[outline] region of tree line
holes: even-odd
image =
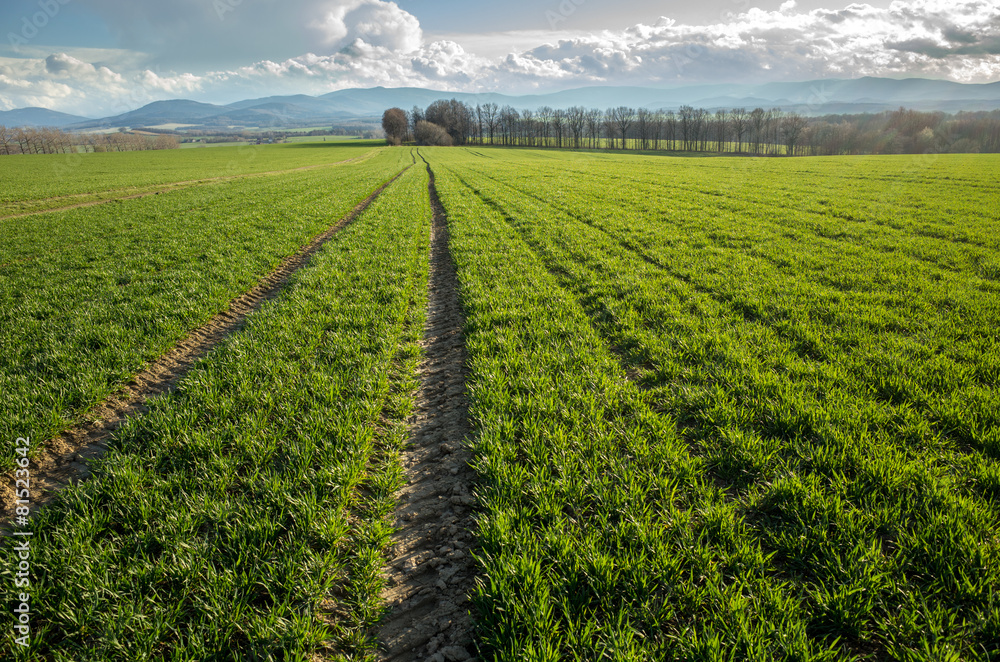
[[[776,108],[742,108],[708,110],[687,105],[675,110],[653,110],[620,106],[603,110],[578,106],[566,109],[541,108],[520,110],[492,103],[472,105],[454,99],[436,101],[425,109],[414,107],[409,113],[399,108],[388,109],[383,116],[383,128],[390,145],[413,141],[429,145],[491,144],[507,146],[736,153],[760,155],[828,155],[968,152],[1000,152],[1000,111],[952,114],[901,109],[874,114],[834,115],[811,118]]]
[[[50,154],[86,152],[114,152],[171,149],[179,147],[179,141],[175,136],[163,135],[146,135],[129,132],[121,132],[106,134],[76,134],[53,128],[36,128],[26,127],[10,128],[0,125],[0,155],[31,154]]]

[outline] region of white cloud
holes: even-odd
[[[338,50],[359,40],[367,45],[405,53],[417,51],[421,47],[423,39],[419,22],[415,17],[401,9],[395,3],[376,0],[357,0],[349,3],[338,2],[326,7],[321,17],[311,22],[310,27],[319,32],[322,45],[330,49]]]
[[[136,50],[124,51],[116,66],[113,52],[53,52],[20,59],[0,58],[0,106],[42,105],[65,111],[97,115],[123,111],[156,99],[186,97],[221,103],[252,96],[299,93],[319,94],[348,87],[413,85],[445,90],[526,92],[577,85],[754,82],[864,76],[924,76],[982,83],[1000,78],[1000,0],[895,0],[887,9],[856,2],[841,8],[804,10],[789,0],[776,12],[754,8],[711,25],[687,25],[665,18],[625,30],[586,34],[510,33],[479,37],[489,54],[476,53],[477,38],[425,40],[417,19],[394,3],[377,0],[310,0],[295,6],[309,11],[284,17],[284,25],[299,26],[300,49],[289,57],[256,58],[214,71],[198,71],[191,67],[153,66]],[[224,17],[226,29],[248,27],[248,21],[281,15],[279,0],[260,0],[254,5],[245,0]],[[157,4],[123,10],[125,23],[176,15]],[[191,10],[206,13],[218,32],[219,19],[204,0],[177,0]],[[498,47],[505,42],[534,45],[504,53]],[[202,26],[193,31],[200,39],[210,32]],[[253,39],[257,28],[250,26],[243,40]]]
[[[119,37],[122,47],[145,51],[165,69],[194,68],[205,62],[234,67],[265,59],[282,60],[308,52],[330,55],[361,40],[368,45],[406,53],[418,50],[424,42],[419,21],[394,2],[379,0],[181,0],[123,3],[119,0],[75,0],[81,5],[100,14]]]

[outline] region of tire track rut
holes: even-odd
[[[242,327],[247,317],[267,301],[277,297],[294,273],[306,265],[311,257],[329,240],[357,218],[393,183],[412,166],[408,166],[356,206],[336,223],[282,262],[252,288],[229,303],[227,308],[179,341],[174,347],[135,376],[129,383],[86,413],[87,421],[69,429],[56,438],[46,441],[40,454],[31,461],[32,510],[36,510],[52,500],[66,486],[89,478],[91,473],[87,463],[103,455],[113,434],[128,417],[141,414],[147,410],[146,403],[150,398],[170,392],[196,362],[232,334]],[[14,473],[6,471],[0,485],[0,499],[3,509],[0,515],[0,526],[7,526],[13,517],[15,504]]]
[[[475,473],[470,465],[471,455],[464,443],[470,432],[466,393],[466,355],[456,270],[450,255],[446,214],[437,195],[433,170],[424,158],[430,178],[429,189],[434,214],[431,241],[428,313],[422,345],[426,356],[419,369],[421,385],[416,398],[416,410],[410,421],[411,431],[410,444],[401,457],[409,482],[398,494],[397,519],[384,597],[389,607],[380,630],[382,660],[396,662],[423,660],[434,662],[472,660],[475,648],[469,598],[476,569],[471,555],[474,542],[472,511]]]

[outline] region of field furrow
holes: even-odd
[[[7,396],[0,404],[0,430],[7,435],[31,437],[37,448],[75,423],[83,422],[87,412],[125,385],[147,365],[162,356],[190,332],[202,326],[257,283],[411,163],[410,154],[400,151],[341,168],[272,178],[267,186],[250,182],[234,182],[170,195],[43,216],[13,228],[0,239],[0,254],[29,255],[81,241],[84,245],[50,255],[48,259],[0,266],[0,328],[0,385]],[[2,456],[3,468],[9,470],[13,461],[8,449]]]
[[[476,568],[473,562],[474,545],[472,512],[474,476],[466,443],[469,435],[468,406],[465,390],[466,356],[462,331],[463,319],[458,297],[456,271],[450,255],[447,220],[437,195],[433,173],[428,165],[430,199],[434,213],[431,237],[430,276],[426,327],[422,344],[424,359],[419,369],[421,385],[416,397],[416,409],[410,422],[410,436],[401,458],[409,481],[397,495],[396,524],[384,598],[389,609],[379,629],[384,659],[394,661],[459,660],[471,657],[473,629],[468,600]]]
[[[0,641],[0,658],[22,660],[233,660],[624,661],[994,662],[1000,658],[1000,329],[1000,160],[991,155],[765,158],[467,147],[387,147],[320,143],[150,154],[89,154],[4,160],[24,168],[0,170],[0,434],[12,440],[0,457],[7,536],[0,540],[6,598],[29,604],[30,637]]]
[[[449,170],[438,173],[439,189],[450,219],[464,307],[467,311],[473,419],[477,429],[476,463],[483,485],[479,523],[484,577],[476,592],[482,646],[490,659],[554,659],[610,656],[616,659],[683,658],[719,647],[746,655],[810,654],[815,659],[835,659],[840,647],[810,640],[793,580],[770,576],[767,557],[726,510],[726,497],[704,477],[704,461],[692,456],[668,418],[654,413],[644,395],[629,380],[576,301],[562,288],[504,218],[465,188]]]
[[[603,175],[563,184],[545,201],[546,186],[501,163],[483,170],[477,161],[447,153],[439,158],[470,207],[469,217],[493,216],[516,233],[565,292],[551,295],[554,302],[573,296],[606,346],[635,368],[653,419],[672,422],[698,468],[699,484],[723,487],[725,495],[712,508],[726,524],[723,537],[751,547],[767,562],[757,565],[765,590],[741,577],[729,580],[749,591],[783,595],[794,607],[787,615],[810,643],[835,655],[869,659],[957,649],[973,660],[988,650],[998,617],[991,588],[1000,576],[1000,542],[997,538],[997,469],[989,316],[995,312],[977,289],[951,290],[962,297],[961,318],[936,318],[920,310],[930,302],[921,288],[927,272],[911,269],[913,314],[874,334],[868,316],[888,313],[875,287],[855,304],[846,296],[836,300],[809,269],[797,268],[797,280],[761,264],[750,246],[698,243],[633,211],[617,215],[594,191]],[[765,651],[768,658],[790,656],[749,633],[734,637],[708,619],[698,621],[726,650]],[[802,237],[787,246],[816,262],[815,272],[845,273],[835,254]],[[725,235],[727,220],[707,209],[687,222]],[[959,333],[934,363],[913,354],[929,339],[948,344],[948,333]],[[632,558],[624,550],[609,563],[616,568],[627,568]],[[948,637],[937,635],[943,614],[949,614]],[[859,280],[870,265],[856,265]]]
[[[128,418],[146,412],[148,400],[172,390],[194,364],[241,327],[248,317],[265,302],[278,296],[296,272],[307,264],[312,255],[367,208],[387,188],[400,177],[402,173],[373,193],[333,226],[313,239],[309,244],[284,260],[269,274],[248,291],[230,302],[223,311],[183,338],[168,352],[154,361],[130,381],[127,387],[101,402],[88,413],[93,421],[65,430],[56,438],[47,442],[41,452],[33,457],[32,494],[35,508],[44,506],[68,485],[87,478],[91,473],[85,462],[99,458],[107,448],[110,437]],[[0,524],[7,525],[14,514],[15,499],[13,473],[0,487],[3,503]]]

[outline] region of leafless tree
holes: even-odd
[[[717,152],[724,152],[726,149],[730,121],[728,112],[724,109],[721,109],[716,112],[715,119],[715,127],[717,147]]]
[[[504,144],[511,144],[517,134],[518,125],[520,117],[520,113],[510,105],[506,105],[500,112],[500,125],[502,129]]]
[[[797,146],[807,125],[806,119],[796,113],[789,113],[782,121],[781,129],[783,141],[786,147],[788,156],[793,156]]]
[[[692,141],[694,134],[694,116],[695,110],[691,105],[680,106],[678,113],[679,121],[680,136],[683,146],[683,150],[688,151],[692,151]]]
[[[731,113],[731,120],[733,131],[737,144],[737,152],[743,153],[743,143],[749,127],[749,117],[746,108],[741,107],[739,108],[734,108]]]
[[[770,147],[772,154],[778,154],[782,144],[781,129],[784,113],[780,108],[774,107],[768,113],[768,125],[769,131],[767,137],[767,141]]]
[[[763,108],[758,107],[751,111],[749,118],[750,133],[753,144],[753,152],[758,155],[761,151],[764,139],[764,132],[766,121],[766,114]]]
[[[568,125],[573,136],[574,147],[578,149],[581,147],[581,141],[586,125],[587,120],[586,109],[579,106],[573,106],[567,112],[567,119]]]
[[[703,151],[707,151],[708,134],[707,127],[708,112],[704,109],[700,108],[695,110],[693,115],[694,131],[696,149]]]
[[[663,138],[664,124],[665,117],[663,111],[657,111],[652,114],[652,125],[651,130],[654,150],[659,150],[661,142]]]
[[[498,104],[494,103],[487,103],[482,106],[483,115],[489,135],[489,140],[490,144],[494,144],[494,137],[500,117],[500,110]]]
[[[602,114],[600,110],[596,109],[589,109],[586,114],[587,131],[589,138],[591,148],[597,148],[600,146],[600,135]]]
[[[0,124],[0,148],[2,148],[5,155],[11,155],[11,150],[10,146],[13,139],[13,133],[6,127]]]
[[[678,123],[677,116],[673,110],[666,112],[664,121],[665,131],[665,137],[668,142],[667,150],[675,150],[677,137]]]
[[[566,130],[566,111],[561,109],[555,109],[552,114],[552,125],[553,133],[556,139],[556,145],[559,149],[563,147],[563,137]]]
[[[650,143],[652,127],[652,114],[647,108],[639,108],[636,113],[636,130],[638,135],[639,149],[647,151],[650,147]]]
[[[634,121],[636,113],[635,109],[624,106],[621,106],[611,109],[611,115],[614,126],[622,140],[622,150],[627,149],[627,143],[628,131]]]
[[[409,130],[411,135],[415,136],[417,124],[425,119],[424,110],[417,106],[414,106],[409,115]]]

